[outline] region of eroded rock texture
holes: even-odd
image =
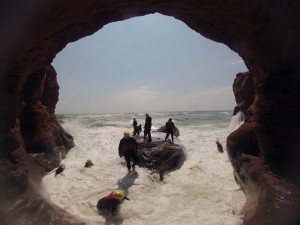
[[[245,72],[247,73],[239,73],[237,74],[233,84],[233,90],[235,97],[236,102],[237,104],[235,108],[234,109],[234,115],[238,113],[240,110],[247,118],[248,113],[248,109],[253,102],[255,94],[255,91],[253,81],[253,75],[249,72]]]
[[[63,132],[56,122],[53,113],[57,99],[57,87],[44,76],[44,71],[52,70],[49,66],[56,54],[69,43],[92,34],[108,23],[157,12],[181,20],[195,31],[212,40],[223,43],[241,56],[253,77],[254,99],[247,111],[248,116],[243,126],[228,137],[228,151],[235,175],[247,195],[244,224],[275,225],[300,224],[299,212],[300,158],[300,80],[299,76],[300,68],[300,2],[288,0],[249,0],[245,1],[229,0],[189,0],[163,0],[159,1],[149,0],[129,0],[123,1],[109,0],[68,0],[64,1],[54,0],[7,1],[3,0],[0,3],[0,148],[1,157],[0,172],[1,184],[6,184],[0,189],[1,197],[21,194],[29,185],[28,181],[33,170],[31,154],[42,154],[42,158],[50,152],[55,153],[62,147],[66,150],[72,146],[72,138]],[[272,199],[284,199],[282,206]],[[279,213],[286,219],[278,220]],[[251,204],[257,206],[250,209]]]
[[[161,141],[160,139],[156,140],[154,137],[151,143],[145,142],[143,138],[136,138],[139,145],[139,149],[138,153],[139,159],[139,166],[145,167],[149,169],[154,172],[158,173],[160,177],[160,181],[163,181],[165,173],[178,169],[181,167],[186,158],[184,147],[180,145],[176,144],[170,144],[169,142]]]

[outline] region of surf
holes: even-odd
[[[182,144],[185,148],[187,158],[181,168],[166,174],[162,183],[159,179],[159,175],[145,168],[136,168],[137,173],[134,178],[128,176],[126,167],[122,164],[124,160],[119,158],[117,151],[118,144],[125,130],[131,130],[132,114],[116,115],[111,115],[108,120],[111,124],[124,124],[120,126],[96,126],[91,129],[80,123],[72,123],[79,118],[66,119],[63,127],[73,135],[76,145],[63,161],[66,166],[65,171],[56,177],[50,174],[44,178],[43,182],[50,200],[70,213],[93,223],[105,223],[104,218],[98,215],[96,205],[99,199],[114,189],[119,188],[119,183],[128,184],[128,196],[132,201],[122,204],[120,212],[123,219],[123,224],[200,224],[204,225],[219,224],[238,225],[243,217],[239,213],[246,198],[234,180],[231,166],[226,153],[220,154],[215,143],[217,137],[222,145],[226,147],[226,137],[232,130],[241,124],[240,120],[231,118],[231,114],[227,115],[216,112],[194,112],[188,117],[189,113],[167,112],[152,114],[154,127],[161,127],[170,116],[180,131],[180,136],[173,141]],[[84,164],[87,159],[92,159],[94,166],[85,170]],[[144,116],[142,113],[133,115],[139,123],[144,123]],[[165,134],[153,132],[153,137],[164,138]],[[102,115],[98,115],[93,118],[98,121]],[[205,118],[196,124],[197,118]],[[212,124],[215,126],[201,126]],[[188,120],[182,120],[186,116]]]

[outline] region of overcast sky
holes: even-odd
[[[170,111],[205,110],[233,110],[235,103],[232,88],[232,84],[236,74],[247,70],[242,59],[225,45],[206,39],[188,27],[184,23],[173,18],[157,14],[133,18],[125,21],[112,23],[105,26],[95,34],[70,44],[57,55],[53,63],[58,75],[58,81],[60,86],[59,101],[56,108],[56,113],[98,113],[121,112],[147,112]]]

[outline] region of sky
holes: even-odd
[[[119,22],[110,23],[94,34],[69,44],[60,52],[56,56],[52,64],[56,70],[60,87],[59,96],[59,101],[56,107],[56,113],[106,113],[141,112],[178,111],[211,110],[233,110],[235,103],[232,86],[236,73],[248,71],[243,61],[238,54],[229,49],[226,45],[214,42],[201,36],[179,20],[156,13],[151,15],[133,18]]]

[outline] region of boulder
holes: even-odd
[[[154,172],[158,173],[162,182],[164,178],[165,173],[178,169],[181,167],[186,158],[185,153],[184,147],[178,144],[172,144],[168,142],[162,141],[158,138],[153,138],[151,143],[144,141],[144,139],[140,137],[135,137],[139,145],[138,155],[140,161],[139,166],[145,167],[149,169]]]
[[[253,76],[251,72],[246,72],[244,73],[239,73],[237,74],[233,84],[233,91],[237,105],[234,110],[234,115],[236,115],[240,110],[246,117],[248,114],[248,109],[252,104],[254,100],[255,92],[253,78]]]

